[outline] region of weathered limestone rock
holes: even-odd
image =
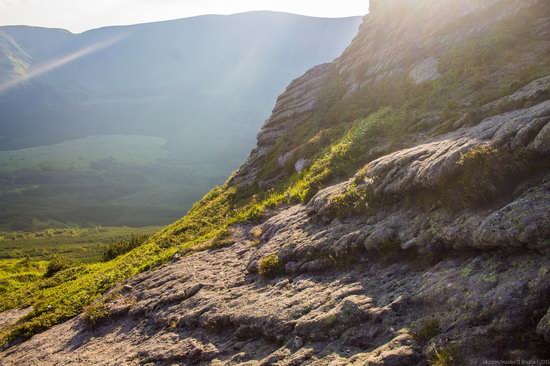
[[[431,57],[422,61],[415,65],[409,76],[416,84],[420,84],[428,81],[432,81],[438,79],[440,75],[438,71],[438,60],[432,57]]]

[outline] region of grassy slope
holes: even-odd
[[[14,232],[0,233],[0,260],[26,258],[32,262],[47,261],[54,254],[61,255],[70,260],[81,263],[93,263],[101,260],[103,251],[108,243],[120,240],[135,235],[151,235],[161,228],[152,226],[140,228],[120,227],[75,228],[59,229],[48,229],[37,232]]]
[[[64,271],[64,279],[83,273],[83,268],[100,261],[108,244],[118,242],[136,236],[150,235],[157,231],[159,227],[133,228],[124,227],[104,228],[88,228],[50,229],[34,233],[18,232],[0,233],[0,296],[3,309],[16,307],[25,302],[25,297],[34,295],[39,291],[57,285],[60,278],[46,278],[45,275],[50,258],[54,255],[62,255],[74,266]]]
[[[381,140],[389,141],[396,148],[405,143],[402,137],[425,112],[442,111],[443,122],[439,132],[447,130],[460,115],[475,109],[476,104],[468,108],[447,102],[468,96],[472,99],[486,101],[493,100],[510,92],[513,88],[550,73],[549,57],[541,57],[537,63],[524,63],[523,56],[531,49],[536,49],[538,41],[508,25],[503,28],[510,31],[503,35],[502,29],[482,39],[468,41],[458,47],[461,57],[451,53],[442,56],[441,70],[443,74],[440,80],[416,86],[403,79],[387,80],[343,101],[338,97],[338,90],[327,90],[326,109],[290,134],[297,141],[308,141],[301,147],[315,162],[302,173],[292,175],[269,192],[260,194],[256,187],[237,187],[225,185],[214,189],[198,202],[186,216],[151,238],[146,244],[109,262],[93,264],[62,271],[49,280],[4,297],[0,301],[0,310],[32,305],[35,309],[18,324],[1,334],[4,341],[27,337],[80,313],[85,306],[121,281],[167,261],[176,253],[202,249],[223,244],[228,227],[235,223],[259,219],[268,208],[286,203],[309,200],[316,191],[330,182],[347,178],[365,164],[365,152]],[[273,162],[281,151],[287,151],[295,141],[288,139],[281,142],[269,159]],[[262,174],[272,176],[280,169],[274,164],[265,164],[269,168]],[[507,69],[506,74],[494,79],[495,72]],[[319,142],[319,134],[326,134],[329,138]],[[336,80],[326,88],[339,88]],[[504,57],[489,57],[496,54]]]

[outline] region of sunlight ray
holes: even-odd
[[[80,49],[56,59],[50,61],[29,70],[27,73],[0,83],[0,93],[5,92],[25,82],[45,74],[93,53],[112,46],[128,37],[128,34],[121,34],[114,37],[93,44]]]

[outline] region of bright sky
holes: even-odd
[[[229,14],[255,10],[267,10],[282,11],[306,15],[324,17],[338,17],[358,15],[365,15],[368,11],[368,0],[0,0],[0,25],[9,25],[20,24],[60,28],[64,28],[76,33],[95,28],[111,25],[122,25],[181,18],[205,14]]]

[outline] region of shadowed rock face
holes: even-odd
[[[79,316],[2,353],[4,364],[42,364],[260,365],[402,365],[455,364],[478,365],[487,360],[549,359],[550,225],[550,115],[549,76],[515,87],[507,96],[478,107],[482,118],[477,122],[463,116],[452,122],[452,131],[440,135],[421,132],[410,136],[407,144],[368,162],[352,179],[324,187],[307,203],[284,206],[270,212],[259,225],[241,224],[231,228],[233,246],[177,258],[163,267],[141,274],[107,296],[108,317],[93,329]],[[321,87],[336,71],[350,90],[369,86],[368,78],[391,73],[414,74],[427,80],[438,75],[429,70],[435,62],[429,61],[438,46],[447,47],[445,41],[481,31],[501,17],[541,2],[533,1],[425,1],[375,2],[358,36],[342,57],[335,62],[314,68],[288,87],[260,133],[258,147],[229,184],[252,182],[277,140],[311,116],[319,106]],[[417,58],[403,64],[403,44],[395,45],[412,33],[426,39],[418,43]],[[375,39],[376,25],[389,20],[386,44]],[[260,275],[266,258],[277,257],[277,267],[270,276]],[[459,18],[483,20],[478,26],[447,27]],[[352,191],[357,197],[353,204],[342,210],[339,199]],[[361,57],[375,60],[369,68],[359,67]],[[539,14],[544,25],[550,13]]]

